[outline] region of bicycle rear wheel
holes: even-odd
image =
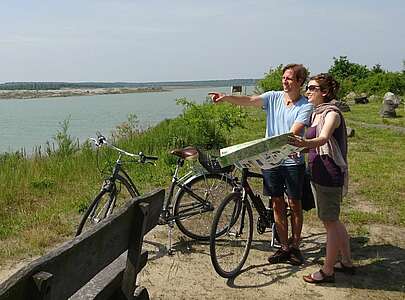
[[[252,209],[249,202],[242,199],[242,195],[238,191],[227,196],[223,201],[219,207],[213,221],[210,238],[210,254],[212,263],[217,273],[224,278],[228,278],[235,277],[241,270],[249,254],[253,233],[253,216]],[[217,234],[225,229],[225,232],[221,235]]]
[[[80,222],[76,232],[76,236],[80,235],[80,234],[101,221],[107,217],[112,214],[114,209],[121,206],[129,199],[139,195],[135,192],[131,185],[126,179],[119,175],[118,174],[116,181],[113,182],[109,181],[105,181],[101,190],[95,198],[87,209]]]
[[[187,185],[190,189],[204,201],[204,204],[184,188],[179,191],[174,206],[174,211],[175,221],[180,231],[189,237],[198,240],[209,240],[212,221],[217,208],[221,202],[227,195],[233,191],[234,184],[231,178],[222,174],[213,174],[209,174],[201,175],[191,180]]]

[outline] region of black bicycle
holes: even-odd
[[[246,169],[242,169],[241,183],[235,188],[233,192],[226,196],[218,208],[213,220],[210,237],[210,254],[212,263],[217,273],[221,276],[227,278],[235,277],[241,270],[248,256],[251,246],[253,235],[253,213],[251,203],[258,213],[258,218],[256,226],[258,234],[262,234],[269,228],[272,234],[271,246],[274,247],[279,240],[275,226],[274,215],[271,205],[267,208],[259,195],[254,193],[248,181],[249,178],[263,178],[262,174],[252,172],[245,168]]]
[[[176,167],[169,190],[164,203],[159,223],[169,225],[170,230],[175,222],[182,233],[194,239],[199,240],[208,240],[210,236],[210,230],[214,213],[219,204],[226,195],[231,192],[236,185],[237,180],[232,174],[233,167],[221,168],[215,159],[193,147],[189,147],[182,149],[175,149],[170,153],[178,157]],[[91,226],[99,222],[113,213],[114,208],[121,205],[129,199],[141,195],[133,181],[124,168],[125,164],[131,162],[154,164],[158,157],[146,155],[142,153],[134,154],[121,149],[108,142],[104,136],[100,135],[95,139],[91,139],[97,147],[108,146],[119,153],[111,174],[104,180],[99,193],[87,208],[77,229],[76,236]],[[200,167],[195,166],[183,176],[178,175],[186,160],[190,161],[199,160]],[[169,254],[172,250],[171,245],[171,229],[169,235]],[[130,161],[124,161],[123,157],[129,157]]]

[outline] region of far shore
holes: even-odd
[[[83,96],[89,96],[111,94],[119,94],[140,93],[157,92],[161,92],[170,91],[170,89],[159,87],[132,88],[131,88],[130,87],[126,88],[97,88],[89,89],[85,88],[71,89],[43,90],[0,90],[0,99],[34,99],[39,98],[60,97]]]

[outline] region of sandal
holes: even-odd
[[[355,275],[356,271],[356,267],[354,266],[350,266],[350,267],[345,265],[341,262],[340,261],[335,264],[334,269],[335,272],[340,272],[351,275]]]
[[[326,275],[323,271],[324,270],[320,269],[319,272],[322,276],[322,279],[317,279],[313,278],[313,274],[310,274],[306,276],[303,276],[303,280],[308,283],[318,284],[321,283],[334,283],[335,281],[335,276],[334,274],[330,275]]]

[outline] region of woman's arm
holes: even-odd
[[[290,139],[290,144],[298,147],[311,148],[315,148],[324,145],[330,138],[333,134],[334,130],[340,126],[340,118],[339,114],[333,111],[328,113],[325,117],[325,122],[321,132],[318,137],[311,139],[305,139],[298,136],[295,136]]]

